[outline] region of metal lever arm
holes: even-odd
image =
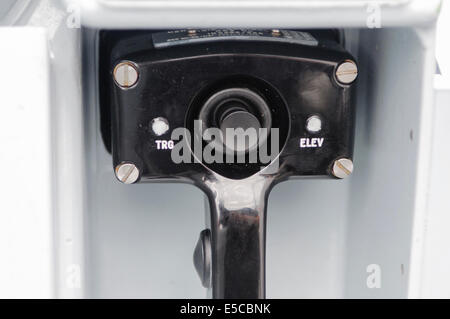
[[[265,244],[266,222],[266,207],[267,199],[273,179],[258,175],[242,180],[219,179],[207,184],[207,193],[210,205],[211,215],[212,288],[212,296],[216,299],[248,299],[265,298]]]

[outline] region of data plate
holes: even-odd
[[[157,33],[153,34],[153,41],[155,48],[161,48],[187,44],[220,41],[264,41],[293,43],[298,44],[312,46],[317,46],[318,42],[311,34],[307,32],[287,30],[264,30],[242,29],[191,29],[193,30],[183,29]]]

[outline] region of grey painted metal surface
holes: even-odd
[[[20,24],[27,20],[31,14],[32,15],[34,9],[39,2],[40,1],[24,0],[2,0],[0,4],[0,26],[6,26]]]
[[[410,28],[394,29],[362,30],[359,37],[359,48],[360,64],[365,66],[359,84],[359,103],[355,152],[355,172],[349,180],[351,197],[348,202],[346,256],[346,297],[391,298],[413,296],[416,292],[416,280],[420,277],[418,268],[420,264],[423,238],[423,224],[426,208],[423,202],[427,200],[426,190],[429,178],[429,164],[432,124],[433,120],[432,85],[434,62],[433,45],[433,30],[426,34]],[[381,287],[369,289],[366,282],[371,271],[379,267],[381,274]]]
[[[197,25],[214,26],[230,21],[227,26],[250,25],[272,28],[275,23],[298,27],[312,26],[331,27],[357,25],[360,29],[347,29],[347,46],[360,58],[362,79],[359,85],[355,173],[346,181],[311,180],[291,181],[276,187],[270,197],[268,205],[267,268],[267,297],[399,297],[416,296],[419,287],[423,234],[426,207],[428,164],[432,118],[432,85],[430,79],[434,70],[433,41],[433,23],[440,1],[385,1],[382,25],[403,25],[403,28],[366,30],[367,1],[348,1],[321,1],[317,1],[307,10],[260,5],[253,14],[249,8],[240,11],[238,2],[212,1],[200,11],[192,4],[205,5],[203,1],[182,2],[152,2],[152,10],[135,11],[145,1],[127,1],[134,9],[120,8],[126,1],[116,1],[116,7],[106,8],[104,17],[97,16],[97,2],[91,0],[83,4],[85,24],[91,26],[156,27]],[[197,278],[191,258],[198,234],[204,227],[204,212],[202,192],[188,185],[153,184],[125,186],[116,181],[110,155],[104,149],[99,132],[99,121],[96,91],[95,30],[88,31],[83,38],[86,65],[83,66],[83,88],[79,55],[81,29],[67,29],[64,19],[66,13],[58,1],[46,1],[53,11],[57,6],[59,21],[48,21],[45,14],[32,17],[32,24],[49,28],[52,73],[53,141],[56,179],[54,195],[57,257],[56,287],[60,297],[111,297],[200,298],[206,295]],[[382,284],[380,288],[367,287],[368,265],[378,264],[382,271]],[[78,270],[81,274],[79,285],[71,286],[70,276]],[[318,7],[320,2],[325,6],[322,14]],[[222,12],[224,18],[214,21]],[[308,6],[304,0],[299,5]]]
[[[416,248],[412,238],[416,238],[414,220],[422,218],[423,208],[417,205],[415,198],[422,196],[423,181],[418,180],[419,153],[426,152],[427,145],[418,141],[431,125],[429,113],[432,88],[426,81],[433,74],[432,33],[426,37],[412,28],[348,30],[348,43],[352,52],[357,52],[361,61],[362,80],[358,85],[358,110],[355,173],[345,181],[309,180],[292,181],[276,187],[269,199],[267,230],[267,297],[406,297],[410,295],[412,259]],[[191,254],[204,223],[201,192],[185,185],[136,185],[129,188],[115,183],[109,154],[104,151],[99,134],[95,92],[89,89],[95,87],[95,65],[90,65],[87,70],[91,82],[86,83],[86,120],[88,124],[86,162],[90,171],[87,233],[88,265],[86,269],[89,284],[87,295],[93,297],[204,297],[205,292],[198,281],[191,260]],[[368,265],[380,265],[382,272],[382,289],[372,289],[367,286]],[[87,39],[87,61],[96,61],[92,57],[95,32],[90,32]],[[396,65],[408,73],[397,72]]]
[[[433,73],[433,31],[428,26],[416,29],[410,27],[433,21],[435,7],[432,2],[419,18],[410,12],[398,10],[405,13],[401,25],[410,22],[409,27],[397,29],[348,29],[347,43],[351,51],[358,55],[361,60],[363,79],[359,85],[358,125],[356,151],[355,173],[344,182],[311,180],[293,181],[276,187],[269,200],[267,251],[267,297],[406,297],[414,294],[415,280],[413,268],[421,249],[416,243],[420,238],[413,221],[422,218],[424,211],[422,204],[427,172],[423,173],[427,159],[418,160],[427,152],[432,87],[425,82]],[[89,88],[95,87],[95,69],[93,64],[86,71],[92,82],[86,84],[86,114],[88,125],[88,140],[87,161],[95,178],[89,180],[90,193],[87,228],[88,238],[88,296],[99,297],[135,296],[142,297],[202,297],[205,293],[197,279],[190,258],[197,236],[203,225],[203,211],[200,192],[186,185],[138,185],[126,188],[112,184],[112,171],[110,158],[101,147],[95,94]],[[382,289],[372,289],[367,286],[368,266],[378,264],[383,272]],[[264,14],[257,17],[242,15],[257,25],[271,27],[272,20],[266,20],[270,8],[264,8]],[[338,22],[315,15],[322,27],[345,25],[347,16],[340,16]],[[85,40],[87,60],[94,61],[92,46],[96,35],[94,30]],[[184,11],[185,26],[199,20],[197,13],[188,14]],[[310,18],[303,20],[299,14],[296,26],[307,26]],[[132,208],[122,203],[133,202]],[[158,21],[167,27],[169,22]],[[167,235],[171,240],[160,240]],[[408,7],[414,2],[402,3]],[[179,8],[175,7],[171,12],[176,13]],[[229,22],[238,25],[237,19]],[[398,72],[399,67],[408,73]],[[386,169],[386,161],[392,165]],[[169,276],[160,276],[162,271]],[[270,15],[278,15],[272,10]]]
[[[371,23],[373,15],[380,13],[382,18],[381,24],[385,27],[432,24],[435,20],[439,10],[440,0],[322,0],[318,1],[300,0],[273,1],[269,0],[245,0],[237,1],[215,0],[165,0],[130,1],[118,0],[79,0],[82,11],[82,22],[85,26],[105,28],[168,28],[205,27],[209,28],[250,27],[319,28],[328,26],[339,27],[366,27]]]

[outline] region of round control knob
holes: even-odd
[[[259,137],[259,128],[271,129],[272,121],[271,111],[265,99],[255,91],[247,88],[228,88],[217,92],[210,96],[203,105],[199,113],[198,119],[202,121],[202,125],[205,130],[209,128],[219,128],[222,133],[222,141],[216,141],[222,143],[225,148],[224,152],[236,152],[238,153],[247,152],[256,148],[260,144],[264,143],[267,136]]]
[[[225,146],[231,150],[239,152],[243,152],[252,149],[258,145],[258,134],[261,124],[256,116],[246,111],[235,111],[225,116],[219,125],[222,132]],[[232,130],[228,130],[229,135],[227,132],[227,128]],[[239,134],[243,134],[243,136],[239,136]],[[246,131],[249,129],[254,129],[252,130]],[[243,130],[236,130],[241,129]]]

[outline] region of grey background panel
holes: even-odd
[[[423,38],[411,28],[348,30],[348,46],[360,59],[360,78],[358,82],[356,143],[355,148],[355,173],[346,181],[308,179],[290,181],[277,186],[269,198],[267,230],[267,296],[278,298],[337,298],[342,297],[407,298],[408,290],[414,219],[416,212],[416,173],[418,162],[418,138],[421,134],[424,74],[430,58],[423,50]],[[206,296],[192,265],[192,253],[199,233],[205,225],[204,217],[203,194],[192,186],[171,184],[121,185],[114,179],[111,156],[105,152],[100,138],[95,100],[87,100],[88,146],[86,162],[90,171],[87,216],[87,267],[88,297],[151,297],[194,298]],[[367,267],[373,264],[379,265],[382,271],[382,285],[380,289],[371,289],[365,284],[368,276]]]
[[[416,223],[425,219],[423,203],[426,187],[426,160],[419,161],[421,154],[428,154],[429,130],[431,126],[432,89],[431,78],[434,70],[433,41],[433,28],[426,26],[368,30],[364,27],[348,30],[347,46],[361,61],[358,101],[357,133],[354,175],[346,181],[318,180],[297,180],[278,185],[270,196],[268,211],[267,264],[268,297],[409,297],[417,277],[412,269],[420,263],[414,260],[421,252]],[[189,185],[157,184],[123,186],[114,180],[111,157],[105,151],[100,137],[96,85],[95,30],[85,30],[83,83],[84,105],[82,122],[85,128],[82,135],[85,148],[83,162],[86,166],[84,220],[85,297],[201,297],[206,295],[194,270],[191,256],[199,231],[204,228],[203,194]],[[325,27],[335,27],[347,23],[347,16],[336,16],[337,21],[331,21],[317,12],[302,20],[304,13],[295,12],[289,17],[282,7],[274,15],[268,15],[268,8],[254,15],[235,15],[236,8],[232,7],[223,16],[228,19],[233,11],[236,18],[228,20],[230,28],[238,25],[245,19],[250,24],[270,27],[275,19],[301,27],[313,22]],[[195,20],[212,27],[209,15],[206,20],[199,19],[199,12],[176,11],[178,7],[169,9],[162,4],[161,11],[154,11],[146,18],[157,17],[166,21],[147,19],[149,23],[167,27],[175,20],[167,20],[167,13],[176,13],[171,19],[183,18],[177,21],[185,27]],[[411,1],[398,24],[417,26],[433,19],[437,13],[437,2],[430,2],[422,16],[415,15],[422,1]],[[367,288],[367,265],[378,264],[382,270],[382,285],[380,289]],[[136,13],[136,22],[142,17],[131,9],[123,11],[118,21],[108,20],[116,14],[107,11],[100,20],[129,27],[127,15]],[[394,21],[388,12],[388,21]]]
[[[203,27],[214,28],[239,27],[243,28],[252,27],[315,28],[325,27],[324,23],[334,27],[366,27],[368,19],[375,13],[382,12],[382,26],[397,26],[430,24],[435,20],[439,11],[440,0],[351,0],[305,1],[290,0],[284,1],[254,0],[232,1],[220,0],[164,1],[80,0],[82,15],[82,22],[85,26],[107,28],[172,28]]]
[[[368,4],[378,2],[360,1],[361,9],[344,9],[344,1],[310,1],[317,5],[326,3],[326,9],[297,10],[260,8],[255,12],[241,11],[229,4],[229,10],[211,15],[215,1],[201,11],[187,9],[191,4],[204,5],[203,1],[191,1],[170,9],[166,3],[152,1],[153,10],[135,13],[134,1],[126,1],[130,8],[108,9],[101,16],[94,0],[87,0],[83,5],[89,14],[84,22],[107,26],[166,26],[178,23],[185,27],[197,23],[212,27],[218,15],[228,19],[228,27],[250,24],[269,28],[280,22],[297,27],[314,26],[333,27],[356,23],[361,28],[348,30],[347,45],[360,58],[361,76],[358,85],[358,117],[354,175],[346,181],[299,180],[287,182],[276,187],[269,198],[267,252],[268,297],[396,297],[421,296],[445,296],[448,279],[447,233],[446,229],[448,198],[445,180],[447,174],[446,125],[448,91],[438,97],[439,108],[433,118],[434,31],[432,22],[438,11],[439,1],[408,1],[383,12],[382,26],[403,24],[403,28],[368,30],[365,25]],[[95,55],[95,31],[87,32],[83,39],[85,65],[81,63],[81,30],[66,28],[67,13],[60,0],[34,1],[37,10],[31,14],[30,25],[47,28],[48,38],[42,37],[40,44],[48,43],[51,65],[50,98],[54,182],[40,180],[43,189],[31,188],[31,193],[53,187],[53,209],[32,212],[39,223],[33,223],[34,234],[44,234],[36,240],[37,244],[48,236],[48,230],[54,226],[55,270],[40,278],[35,267],[27,274],[38,280],[26,282],[31,290],[46,296],[53,295],[52,284],[56,287],[55,296],[64,297],[202,297],[206,294],[195,274],[191,256],[199,231],[204,228],[203,194],[190,185],[158,184],[123,186],[114,179],[110,155],[105,152],[99,133]],[[382,269],[380,289],[369,289],[366,284],[369,264],[378,264]],[[34,243],[14,250],[15,245],[7,245],[5,251],[26,258],[36,252]],[[71,286],[68,270],[78,265],[81,271],[80,286]],[[36,39],[34,28],[23,28],[19,43],[34,43],[29,39]],[[3,210],[8,222],[9,215],[17,217],[18,207],[14,201]],[[433,160],[428,164],[431,142],[433,142]],[[437,125],[435,136],[431,135],[433,122]],[[421,246],[427,237],[425,255]],[[40,254],[36,260],[41,261],[48,255]],[[423,277],[420,267],[423,263],[426,271]],[[16,291],[6,285],[2,291]],[[22,130],[28,139],[30,131]],[[219,1],[224,6],[230,1]],[[24,226],[16,223],[11,228]],[[30,236],[21,238],[26,243]],[[15,180],[17,187],[23,181]],[[8,183],[6,193],[12,189]]]

